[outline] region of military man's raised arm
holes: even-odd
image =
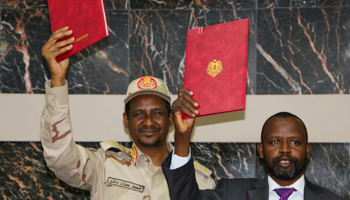
[[[97,171],[102,171],[103,153],[95,150],[90,150],[78,145],[73,141],[71,121],[70,119],[68,99],[68,84],[65,79],[69,62],[68,58],[58,63],[56,59],[57,56],[71,49],[75,38],[71,38],[58,42],[57,41],[63,37],[71,35],[72,32],[66,26],[54,32],[42,49],[42,54],[48,65],[51,75],[51,81],[45,82],[46,100],[46,104],[41,119],[41,126],[40,135],[42,144],[44,151],[44,157],[48,167],[52,170],[59,179],[72,186],[90,190],[93,195],[92,189],[99,190],[99,188],[91,188],[96,181],[103,181],[101,176],[96,176]]]

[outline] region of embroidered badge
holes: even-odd
[[[135,146],[134,145],[131,149],[131,153],[133,164],[136,165],[136,163],[138,155],[137,150]]]
[[[217,62],[215,58],[212,62],[210,62],[207,68],[207,71],[206,71],[210,76],[215,77],[220,73],[224,70],[223,69],[222,63],[219,59]]]
[[[137,184],[127,181],[115,178],[109,177],[108,176],[107,183],[108,184],[114,185],[129,189],[137,191],[142,193],[144,190],[145,186],[138,184]]]
[[[139,89],[155,89],[157,87],[157,83],[152,77],[148,76],[143,76],[145,77],[142,77],[139,81],[137,85]]]

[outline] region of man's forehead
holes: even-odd
[[[266,122],[266,125],[263,131],[263,136],[266,137],[272,137],[282,136],[282,135],[287,133],[291,136],[296,137],[306,137],[306,132],[302,122],[298,119],[294,117],[280,118],[282,117],[273,117]]]
[[[270,138],[286,138],[284,137],[291,138],[300,139],[305,138],[302,133],[298,132],[291,132],[287,134],[279,132],[270,132],[270,133],[265,135],[264,137],[272,139]]]
[[[278,128],[290,128],[297,127],[304,128],[303,124],[298,118],[292,117],[272,117],[266,122],[266,126]]]

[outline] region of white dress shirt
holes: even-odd
[[[298,191],[294,191],[290,196],[288,199],[289,200],[304,200],[304,195],[305,179],[303,174],[296,182],[289,186],[284,187],[287,188],[294,188]],[[268,175],[269,193],[269,200],[279,200],[280,198],[280,197],[274,190],[274,189],[279,188],[284,188],[278,184],[269,176]]]
[[[172,156],[170,168],[171,170],[179,168],[186,164],[190,160],[191,156],[191,147],[189,150],[189,155],[186,157],[181,157],[175,154],[174,151],[175,153],[175,147],[172,152]]]

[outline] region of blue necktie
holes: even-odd
[[[288,197],[295,191],[297,190],[293,188],[279,188],[274,190],[280,197],[280,199],[278,200],[288,200]]]

